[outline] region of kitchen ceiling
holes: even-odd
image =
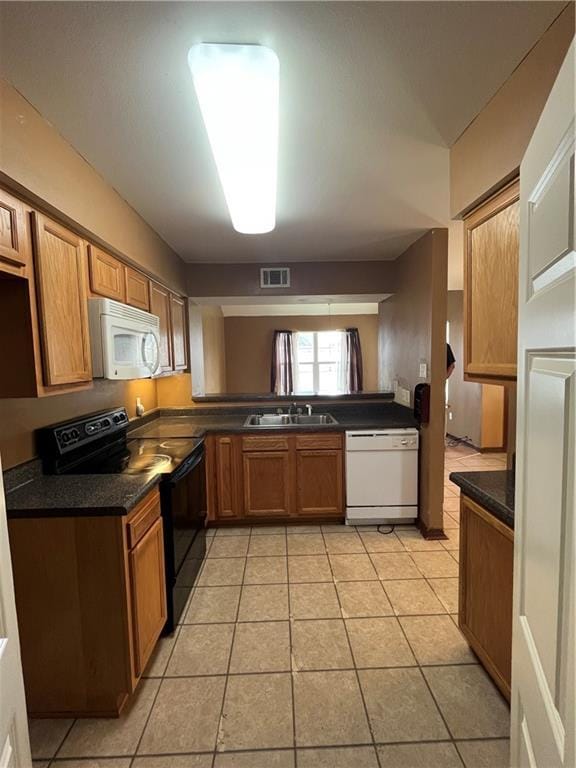
[[[566,4],[553,2],[126,2],[0,3],[0,73],[18,89],[185,260],[203,262],[394,259],[428,228],[449,223],[448,148],[488,101]],[[246,236],[233,231],[193,89],[186,57],[191,44],[203,41],[260,43],[274,48],[280,60],[280,133],[276,230],[270,234]]]

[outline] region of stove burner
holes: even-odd
[[[145,472],[159,472],[163,468],[170,464],[172,460],[170,456],[163,454],[143,454],[132,459],[131,460],[129,466],[124,470],[126,474],[139,474]]]
[[[182,439],[176,439],[174,440],[166,440],[160,443],[159,442],[159,447],[163,448],[167,450],[176,449],[180,449],[182,446]]]

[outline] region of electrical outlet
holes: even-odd
[[[419,377],[425,379],[427,376],[427,363],[425,362],[420,362],[419,367]]]
[[[452,411],[449,411],[448,417],[449,421],[452,421],[453,419],[453,415]]]
[[[408,407],[410,407],[411,399],[410,394],[410,390],[399,386],[398,387],[395,398],[398,403]]]

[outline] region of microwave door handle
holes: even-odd
[[[142,339],[142,356],[143,362],[150,372],[151,376],[157,372],[159,365],[159,345],[158,340],[155,334],[151,332],[147,332]],[[152,341],[153,351],[153,358],[150,360],[147,355],[148,345]]]

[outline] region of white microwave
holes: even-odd
[[[93,368],[93,376],[116,380],[138,379],[151,377],[158,371],[160,362],[160,347],[159,318],[150,313],[110,299],[89,299],[89,315]]]

